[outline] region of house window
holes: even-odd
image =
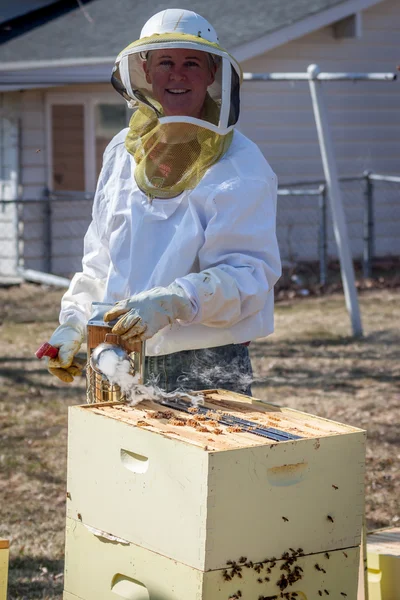
[[[113,137],[126,126],[127,116],[125,105],[118,104],[95,104],[95,144],[96,166],[96,180],[101,169],[104,150]]]
[[[51,107],[52,135],[52,155],[53,173],[52,189],[55,191],[85,191],[85,185],[84,136],[84,106],[79,104],[56,104]]]

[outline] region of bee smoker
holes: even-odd
[[[117,335],[112,333],[113,323],[105,323],[102,316],[114,305],[100,302],[92,302],[92,313],[87,326],[87,354],[88,358],[87,369],[87,402],[90,404],[104,402],[124,401],[126,398],[119,385],[111,383],[106,376],[98,368],[99,359],[102,352],[113,350],[118,357],[129,361],[130,367],[129,373],[133,376],[139,375],[139,383],[144,383],[144,377],[145,355],[144,342],[136,342],[132,344],[127,344]]]

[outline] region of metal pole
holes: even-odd
[[[353,336],[363,336],[361,319],[355,282],[354,268],[350,251],[348,234],[340,188],[338,178],[336,164],[323,95],[321,85],[318,81],[319,67],[311,64],[307,69],[309,77],[309,83],[314,113],[317,129],[323,165],[331,206],[334,232],[339,254],[346,306],[351,318]]]
[[[320,220],[319,233],[319,252],[320,274],[320,285],[325,286],[327,282],[327,189],[325,185],[320,188],[321,192],[319,198],[319,206],[320,210],[319,215]]]
[[[370,172],[366,171],[364,174],[366,183],[365,187],[364,196],[364,235],[363,242],[364,240],[363,251],[363,274],[364,278],[370,278],[372,274],[373,243],[374,233],[373,204],[373,184],[370,178]]]

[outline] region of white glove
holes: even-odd
[[[116,303],[114,307],[104,315],[104,321],[109,322],[121,317],[113,327],[112,332],[120,336],[125,341],[137,341],[149,339],[162,329],[179,319],[185,322],[190,322],[194,315],[194,308],[183,288],[173,282],[170,286],[154,288],[146,292],[142,292],[122,301]]]
[[[84,329],[77,325],[72,325],[66,323],[58,327],[51,336],[49,343],[53,346],[60,349],[56,358],[48,360],[47,367],[50,373],[65,382],[72,382],[75,375],[81,374],[83,367],[83,363],[75,358],[84,339]]]

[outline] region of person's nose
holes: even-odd
[[[173,81],[184,81],[186,77],[184,72],[183,67],[178,66],[174,66],[174,67],[170,72],[170,80]]]

